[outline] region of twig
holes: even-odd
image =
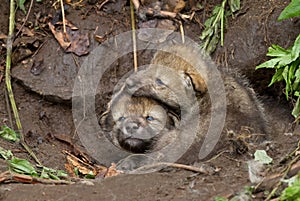
[[[133,3],[132,0],[130,0],[131,16],[131,20],[132,32],[133,48],[134,64],[134,72],[137,72],[138,62],[137,64],[137,59],[136,44],[136,37],[135,24],[134,9]]]
[[[179,21],[180,28],[181,38],[183,45],[185,42],[185,37],[183,25],[181,21]]]
[[[164,166],[176,168],[183,169],[199,173],[208,174],[208,171],[204,170],[203,168],[199,168],[194,166],[192,166],[181,164],[176,163],[160,162],[162,163],[157,163],[149,165],[142,166],[142,167],[137,169],[137,170],[150,169],[162,166]]]
[[[64,9],[63,0],[60,0],[61,6],[62,17],[63,23],[63,32],[66,39],[68,40],[66,28],[65,15]]]
[[[34,53],[31,57],[34,58],[41,49],[45,44],[47,41],[48,43],[48,39],[47,39],[44,41],[43,42]]]
[[[26,16],[24,21],[20,28],[15,37],[17,37],[23,28],[28,19],[30,13],[33,5],[34,0],[31,0],[27,15]]]
[[[138,10],[140,5],[139,0],[132,0],[132,2],[136,10]]]
[[[11,62],[12,48],[13,34],[15,26],[14,22],[15,18],[15,4],[14,0],[10,0],[10,6],[9,27],[9,32],[7,38],[7,46],[6,65],[5,76],[6,86],[11,106],[16,122],[17,128],[19,132],[20,136],[20,142],[21,144],[26,150],[34,159],[37,163],[41,165],[41,164],[35,155],[27,145],[24,138],[22,127],[18,112],[13,93],[11,83],[11,74],[10,76]]]
[[[7,111],[10,123],[10,128],[14,130],[13,126],[13,122],[12,118],[10,105],[9,102],[9,98],[7,92],[7,91],[8,90],[4,89],[5,96],[5,100],[7,109]]]
[[[73,182],[64,180],[60,180],[46,179],[34,177],[28,175],[24,175],[15,173],[12,173],[8,171],[7,171],[0,174],[0,183],[14,182],[25,183],[34,184],[38,183],[45,184],[57,184],[55,185],[62,184],[71,184],[75,182]]]
[[[288,165],[284,170],[282,174],[282,177],[280,178],[285,178],[288,174],[290,171],[293,164],[297,162],[300,159],[300,155],[297,155]],[[282,183],[282,179],[280,179],[277,183],[276,185],[268,196],[265,200],[266,201],[272,200],[271,199],[275,194]],[[299,140],[297,148],[291,153],[295,153],[300,150],[300,145]]]
[[[105,0],[99,5],[100,6],[96,8],[99,10],[106,4],[106,3],[110,1],[111,0]]]

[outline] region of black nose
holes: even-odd
[[[125,127],[128,134],[132,134],[136,133],[139,128],[139,124],[135,122],[131,122],[127,123],[126,127]]]

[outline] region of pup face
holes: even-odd
[[[136,96],[143,96],[150,97],[170,107],[174,111],[178,112],[182,109],[185,110],[189,108],[191,103],[195,103],[195,92],[192,81],[191,77],[182,71],[176,71],[170,68],[157,65],[151,65],[144,70],[141,70],[135,74],[130,75],[126,80],[124,86],[122,90],[127,92]]]
[[[148,152],[162,148],[166,143],[161,142],[164,135],[174,135],[169,131],[176,129],[178,122],[178,118],[173,114],[167,111],[154,100],[144,97],[132,97],[125,95],[123,95],[116,98],[112,101],[109,110],[100,118],[100,124],[104,130],[109,131],[109,135],[113,144],[130,152],[137,153],[143,153]],[[172,136],[170,136],[170,143],[171,141]]]

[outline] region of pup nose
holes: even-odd
[[[132,122],[131,122],[126,125],[126,129],[127,133],[132,134],[136,133],[136,131],[137,131],[139,127],[138,123]]]

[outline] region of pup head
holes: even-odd
[[[120,95],[113,99],[107,111],[100,117],[100,124],[104,131],[107,131],[110,139],[113,144],[130,152],[137,153],[144,153],[159,150],[172,141],[172,139],[176,137],[174,131],[178,127],[179,121],[178,117],[172,113],[167,111],[162,105],[160,105],[155,101],[149,98],[143,97],[135,97],[127,95]]]

